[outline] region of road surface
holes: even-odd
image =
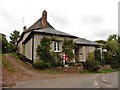
[[[33,80],[17,82],[16,84],[17,85],[13,87],[16,88],[118,88],[118,72],[112,72],[114,73],[102,74],[77,74],[67,77],[57,78],[51,79],[37,80]]]

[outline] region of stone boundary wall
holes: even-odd
[[[61,71],[71,73],[83,71],[83,66],[75,67],[70,66],[68,67],[54,67],[50,68],[50,70],[57,71]]]
[[[112,70],[111,65],[103,65],[105,66],[100,66],[100,70],[111,70],[111,68]]]

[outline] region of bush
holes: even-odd
[[[99,69],[100,69],[100,62],[99,62],[95,60],[87,60],[83,65],[85,68],[91,71],[95,71]]]
[[[54,57],[50,51],[50,46],[51,42],[49,38],[47,37],[43,37],[40,42],[40,43],[37,48],[37,53],[38,55],[40,60],[46,63],[53,63],[54,61]]]
[[[71,62],[67,64],[70,66],[75,66],[75,63]]]
[[[74,58],[73,49],[75,46],[74,42],[73,41],[73,40],[64,39],[63,45],[62,48],[62,52],[63,52],[68,55],[68,62],[69,62]]]
[[[107,64],[111,65],[112,68],[119,68],[119,63],[117,58],[117,54],[116,53],[114,57],[112,52],[106,52],[104,57],[105,61],[105,64]]]
[[[57,67],[58,66],[62,66],[62,59],[59,53],[57,53],[51,52],[51,56],[52,54],[54,61],[53,59],[52,66]]]
[[[26,56],[19,53],[12,53],[14,56],[24,62],[27,62],[28,60]]]
[[[52,65],[53,67],[57,67],[62,66],[61,62],[56,62],[58,63],[53,63]]]
[[[36,61],[33,65],[34,68],[38,69],[42,69],[43,71],[43,69],[51,67],[51,64],[49,63],[44,62],[39,60],[40,61]]]
[[[88,60],[95,60],[95,57],[94,52],[90,52],[88,56]]]
[[[62,60],[60,54],[61,53],[55,53],[49,50],[52,48],[50,47],[51,41],[51,39],[47,37],[43,37],[40,42],[40,43],[37,48],[37,53],[39,57],[39,62],[38,62],[35,64],[39,66],[37,67],[44,68],[42,67],[48,68],[52,66],[61,66],[62,64]]]

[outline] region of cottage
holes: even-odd
[[[53,41],[51,45],[51,51],[56,52],[58,52],[62,54],[63,53],[62,50],[62,46],[64,39],[68,39],[73,40],[74,43],[76,44],[77,48],[74,48],[73,51],[75,58],[74,57],[73,62],[85,62],[88,56],[89,52],[93,52],[95,49],[95,48],[98,44],[95,42],[90,41],[83,38],[80,38],[57,30],[51,25],[50,24],[47,20],[47,11],[44,10],[42,13],[42,17],[31,26],[30,26],[27,30],[25,26],[23,29],[23,31],[18,41],[18,52],[21,54],[25,55],[26,57],[34,62],[38,59],[37,52],[36,47],[37,49],[37,47],[40,42],[40,41],[43,37],[56,38],[58,39],[58,41],[54,40]]]

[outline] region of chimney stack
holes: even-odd
[[[23,31],[26,30],[26,26],[24,26],[23,29]]]
[[[42,13],[42,28],[47,28],[47,11],[45,9]]]

